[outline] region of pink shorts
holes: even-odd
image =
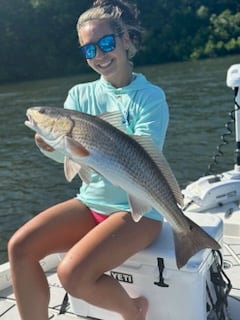
[[[90,210],[91,214],[97,225],[98,224],[99,224],[108,218],[109,216],[105,214],[99,213],[91,209]]]

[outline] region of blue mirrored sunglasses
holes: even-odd
[[[97,48],[98,47],[102,52],[107,53],[112,51],[116,48],[115,35],[113,34],[110,35],[107,35],[98,40],[97,43],[89,43],[84,45],[80,47],[80,49],[83,55],[86,59],[92,59],[96,56]]]

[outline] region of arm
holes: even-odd
[[[157,146],[162,150],[167,130],[169,119],[168,103],[167,104],[164,92],[160,89],[158,90],[156,89],[151,92],[143,97],[141,105],[138,110],[136,119],[134,125],[134,134],[139,135],[149,135]]]

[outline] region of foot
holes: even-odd
[[[148,308],[148,302],[146,298],[141,296],[142,297],[139,297],[135,299],[134,300],[137,306],[138,312],[136,318],[133,320],[145,320],[146,318],[146,316]]]

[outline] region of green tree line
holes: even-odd
[[[0,82],[13,81],[70,75],[89,70],[86,63],[82,58],[80,54],[76,31],[76,23],[79,15],[91,5],[92,1],[84,0],[0,0]],[[136,0],[141,15],[142,25],[146,31],[145,41],[142,49],[135,58],[135,65],[141,65],[156,64],[173,61],[179,61],[221,56],[231,54],[236,54],[240,52],[240,0]]]

